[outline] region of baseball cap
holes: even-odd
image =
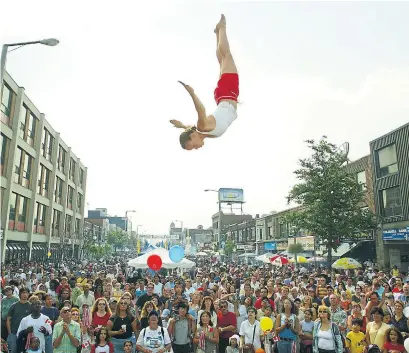
[[[161,315],[162,318],[166,318],[169,317],[170,313],[170,310],[168,309],[164,309]]]
[[[114,303],[112,302],[116,302],[117,304],[118,300],[114,297],[113,297],[109,299],[109,304]]]

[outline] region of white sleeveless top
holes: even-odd
[[[215,119],[216,125],[215,129],[209,132],[203,133],[201,134],[205,134],[217,137],[219,137],[223,135],[231,124],[237,117],[237,112],[235,108],[231,103],[225,101],[221,101],[218,105],[215,111],[212,115],[213,115]]]

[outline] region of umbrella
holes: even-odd
[[[311,257],[313,258],[309,258],[307,261],[311,263],[317,262],[321,262],[326,261],[326,259],[322,257]]]
[[[277,255],[270,258],[270,263],[271,261],[272,265],[278,266],[282,266],[283,265],[288,264],[289,260],[285,257],[278,255]]]
[[[357,261],[351,258],[340,258],[332,264],[332,268],[337,269],[354,269],[362,267],[362,265]]]
[[[297,256],[297,262],[300,263],[307,263],[308,260],[305,257],[301,256]],[[292,258],[288,261],[291,263],[295,263],[295,258]]]

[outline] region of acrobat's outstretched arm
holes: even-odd
[[[208,120],[208,118],[206,114],[206,110],[204,106],[193,90],[193,88],[188,85],[187,85],[181,81],[177,81],[182,84],[191,97],[195,106],[198,115],[198,119],[197,126],[200,131],[207,131],[207,129],[212,126],[211,125]]]
[[[174,119],[170,120],[170,123],[174,125],[174,127],[184,129],[188,129],[192,127],[192,125],[186,125],[179,121]]]

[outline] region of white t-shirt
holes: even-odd
[[[170,337],[166,328],[163,328],[163,336],[162,333],[161,327],[159,327],[155,330],[151,330],[148,326],[139,333],[138,339],[136,344],[148,349],[154,353],[162,349],[167,345],[171,343]]]
[[[244,343],[247,344],[253,344],[255,350],[256,349],[261,348],[261,346],[260,335],[261,335],[260,322],[256,319],[254,325],[251,325],[248,320],[246,320],[241,323],[239,334],[240,336],[244,336]],[[254,342],[253,339],[253,331],[254,333]],[[254,327],[256,327],[255,331],[254,332]]]
[[[95,349],[95,353],[110,353],[110,348],[108,344],[104,345],[106,346],[100,346],[98,345]]]
[[[28,328],[28,327],[33,326],[33,332],[34,336],[38,337],[40,341],[40,348],[45,351],[45,338],[43,333],[39,332],[40,328],[44,326],[50,335],[52,334],[51,321],[48,316],[44,315],[45,314],[40,314],[40,317],[36,319],[32,318],[31,314],[22,319],[19,326],[17,333],[17,337],[18,336],[20,332]]]
[[[154,284],[154,293],[160,296],[162,296],[162,294],[163,284],[161,283],[157,283],[159,284]]]

